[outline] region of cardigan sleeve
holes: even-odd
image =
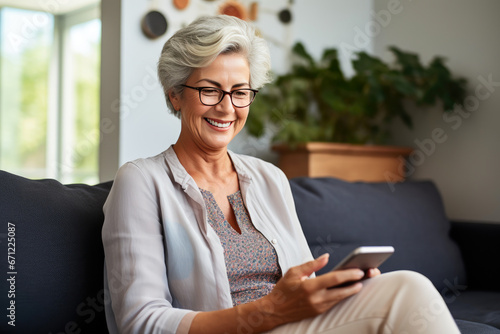
[[[296,210],[295,203],[289,180],[287,178],[285,174],[280,169],[279,172],[282,185],[284,199],[294,220],[294,225],[297,230],[296,239],[297,246],[302,250],[305,258],[310,260],[314,260],[313,259],[307,240],[303,232],[302,226],[298,217]],[[312,273],[310,277],[315,277],[315,273]]]
[[[187,316],[182,325],[185,331],[187,318],[189,324],[193,316],[192,311],[172,307],[172,296],[169,290],[165,259],[165,251],[163,243],[162,227],[157,196],[154,187],[154,183],[146,177],[137,165],[133,163],[127,163],[119,169],[109,196],[104,206],[105,219],[102,232],[107,278],[107,285],[112,306],[105,311],[113,314],[107,317],[116,323],[109,325],[109,329],[116,328],[120,334],[133,333],[176,333],[181,320]]]

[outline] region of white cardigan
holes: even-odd
[[[193,311],[208,311],[233,307],[226,271],[223,248],[215,232],[208,223],[204,200],[195,182],[180,163],[172,147],[155,157],[129,162],[120,168],[104,207],[105,219],[102,232],[105,255],[105,291],[109,291],[110,300],[105,303],[107,320],[110,333],[177,333],[179,324],[184,316],[193,318]],[[238,175],[240,190],[253,225],[267,238],[276,250],[280,267],[284,274],[291,267],[313,259],[298,220],[289,183],[283,172],[273,165],[259,159],[228,152]]]

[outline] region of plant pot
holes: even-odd
[[[357,145],[320,142],[310,142],[292,148],[287,145],[275,145],[271,148],[280,154],[279,165],[289,179],[302,176],[313,177],[334,177],[349,181],[382,182],[400,182],[405,180],[405,162],[413,148],[392,146]]]

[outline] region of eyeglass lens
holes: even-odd
[[[239,107],[245,107],[249,105],[253,100],[255,95],[254,91],[247,89],[239,89],[233,91],[229,93],[232,102],[234,106]],[[200,90],[200,98],[202,103],[206,105],[215,105],[222,101],[225,94],[225,92],[219,89],[215,88],[204,88]]]

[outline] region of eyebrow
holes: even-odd
[[[222,87],[221,84],[213,80],[209,79],[201,79],[194,83],[198,83],[202,81],[205,81],[211,84],[212,84],[217,87],[220,88]],[[232,89],[241,87],[246,86],[250,86],[249,84],[245,82],[246,83],[239,83],[232,86]]]

